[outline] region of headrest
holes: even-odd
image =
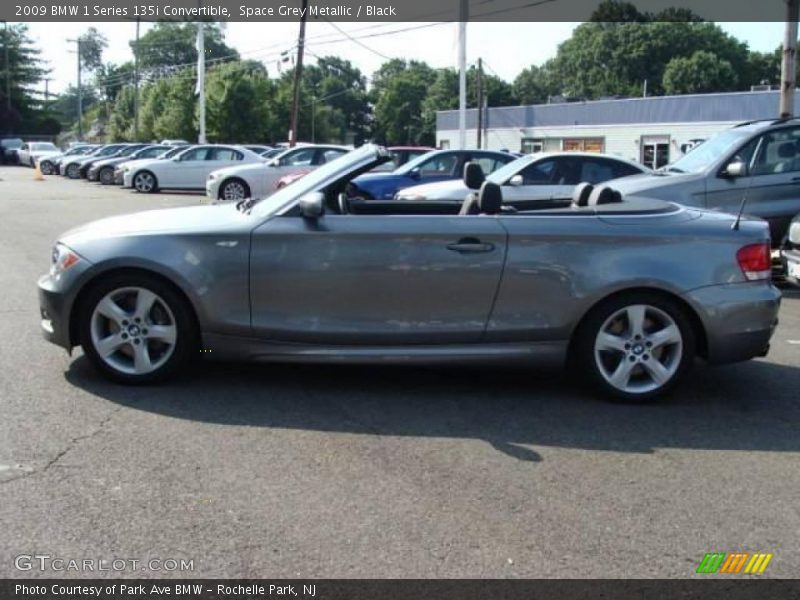
[[[478,163],[473,162],[469,162],[465,163],[463,177],[465,185],[470,189],[479,190],[485,179],[484,172]]]
[[[785,142],[780,144],[778,148],[778,156],[781,158],[794,158],[796,151],[796,147],[794,143],[790,142]]]
[[[588,202],[588,206],[595,206],[604,204],[617,203],[622,202],[622,197],[620,192],[611,188],[611,187],[604,185],[595,188],[590,195]]]
[[[585,182],[580,183],[574,188],[572,198],[572,206],[579,207],[587,206],[590,195],[595,187],[592,184]]]
[[[502,208],[502,191],[500,186],[494,182],[485,181],[481,186],[478,198],[478,206],[480,213],[490,215],[496,214],[500,212]]]

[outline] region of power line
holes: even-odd
[[[386,60],[392,60],[392,58],[368,46],[356,38],[352,36],[343,30],[334,23],[328,20],[329,19],[324,19],[327,23],[339,32],[358,45],[368,51]]]

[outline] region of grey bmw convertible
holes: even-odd
[[[781,293],[770,283],[770,236],[766,222],[684,207],[667,201],[622,197],[610,187],[582,184],[562,202],[503,202],[501,188],[480,179],[468,164],[464,181],[472,190],[463,204],[363,199],[344,193],[350,180],[392,158],[384,149],[369,144],[331,162],[265,199],[146,212],[100,220],[63,234],[54,246],[51,271],[38,281],[42,329],[47,339],[69,350],[79,345],[98,371],[123,384],[155,383],[196,359],[378,363],[505,363],[564,365],[605,394],[631,401],[651,400],[674,387],[698,357],[709,363],[728,363],[765,355],[777,320]]]

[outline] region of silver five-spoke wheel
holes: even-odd
[[[654,306],[643,304],[633,304],[620,309],[609,316],[599,329],[594,342],[594,357],[598,370],[607,383],[617,390],[630,394],[642,394],[658,390],[670,382],[680,368],[683,355],[683,336],[677,323],[668,313]]]
[[[147,193],[154,191],[156,186],[155,177],[149,172],[144,171],[135,174],[133,181],[133,185],[136,190],[140,192]]]
[[[147,375],[159,369],[169,360],[175,350],[178,337],[178,329],[175,317],[167,302],[152,291],[141,287],[124,287],[112,291],[104,296],[95,306],[90,319],[90,334],[92,344],[99,358],[114,371],[131,375]]]

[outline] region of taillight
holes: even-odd
[[[771,275],[771,256],[769,243],[765,242],[763,243],[753,244],[742,247],[737,253],[737,261],[745,276],[749,281],[757,280],[770,279]]]

